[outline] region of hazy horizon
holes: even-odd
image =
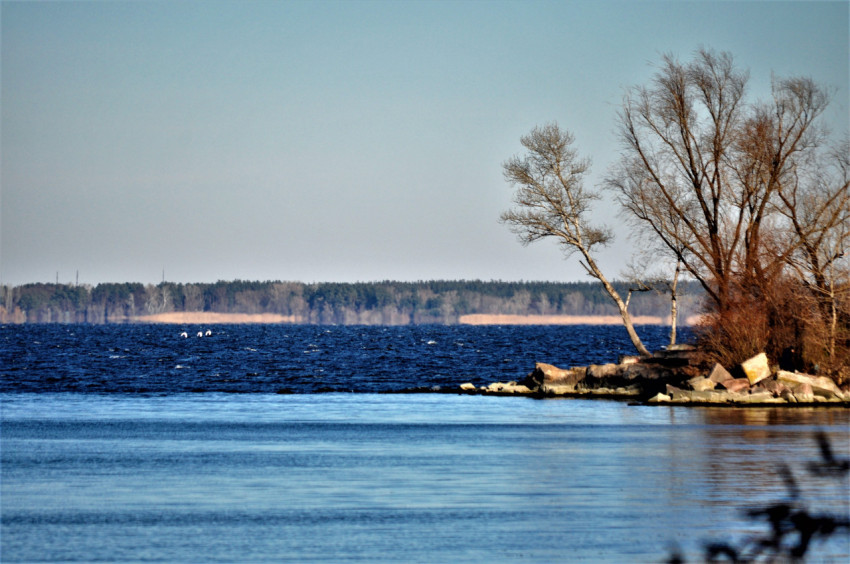
[[[0,116],[0,285],[49,282],[95,284],[103,282],[161,282],[198,283],[235,280],[320,282],[464,280],[588,281],[576,258],[565,261],[554,241],[522,247],[498,217],[510,205],[511,190],[502,177],[502,162],[521,151],[520,137],[537,125],[554,121],[575,134],[577,150],[594,161],[587,185],[598,185],[618,155],[614,120],[626,87],[648,83],[663,52],[686,60],[701,46],[732,53],[741,67],[750,69],[752,99],[768,97],[771,76],[806,75],[834,90],[827,121],[838,135],[849,130],[850,2],[599,1],[403,2],[0,2]],[[634,246],[613,203],[606,198],[596,206],[596,218],[614,228],[616,239],[599,260],[608,278],[619,279]]]

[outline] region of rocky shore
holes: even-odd
[[[717,364],[710,368],[695,362],[697,352],[687,345],[677,345],[658,353],[651,358],[623,357],[618,364],[591,365],[584,367],[560,368],[544,363],[537,363],[533,372],[521,381],[495,382],[487,386],[477,387],[470,383],[462,384],[457,391],[467,394],[498,395],[527,395],[535,397],[586,397],[622,399],[650,404],[743,405],[829,405],[850,407],[850,390],[841,390],[830,378],[781,370],[770,366],[766,355],[762,353],[729,370]]]

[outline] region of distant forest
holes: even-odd
[[[618,315],[617,310],[598,282],[556,283],[552,282],[448,281],[341,283],[261,282],[236,280],[190,284],[164,282],[157,285],[136,283],[103,283],[95,286],[83,285],[40,283],[1,287],[0,323],[128,323],[147,315],[171,312],[205,312],[250,314],[269,313],[292,316],[303,324],[386,325],[431,324],[456,324],[460,316],[469,314],[566,315],[589,316]],[[670,294],[651,291],[634,293],[629,310],[632,314],[670,318]],[[695,282],[680,282],[679,287],[679,322],[699,312],[702,290]],[[617,289],[625,295],[630,287],[625,283],[616,283]]]

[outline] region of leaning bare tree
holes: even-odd
[[[520,140],[528,153],[508,160],[503,166],[506,181],[516,188],[513,208],[501,215],[502,221],[506,222],[524,245],[546,238],[556,238],[567,257],[577,252],[583,257],[580,263],[590,276],[599,280],[618,308],[631,341],[641,356],[651,356],[635,331],[626,303],[603,274],[594,258],[594,249],[610,242],[612,235],[607,229],[590,225],[588,216],[592,202],[599,199],[599,195],[584,188],[583,177],[589,171],[589,160],[580,158],[572,147],[574,136],[553,123],[534,129]]]

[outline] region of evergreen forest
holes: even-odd
[[[296,323],[358,325],[456,324],[461,316],[472,314],[602,316],[618,315],[618,311],[598,282],[549,282],[449,281],[326,283],[233,280],[210,283],[101,283],[94,286],[69,284],[38,283],[0,287],[0,323],[121,323],[143,321],[145,316],[171,312],[206,312],[252,314],[270,313],[291,317]],[[657,317],[666,320],[670,317],[670,295],[660,291],[634,292],[629,308],[632,315]],[[697,283],[683,281],[679,286],[678,307],[680,324],[699,313],[703,292]],[[615,284],[624,295],[630,290],[629,285],[621,282]]]

